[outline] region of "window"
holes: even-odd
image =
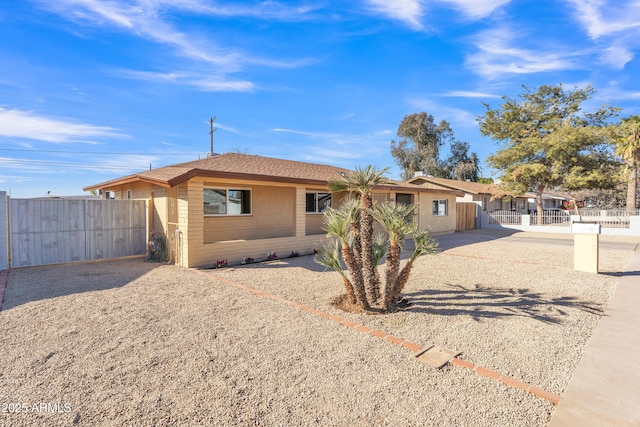
[[[204,188],[204,215],[236,215],[251,214],[251,191],[243,189],[210,189]]]
[[[413,198],[411,194],[405,194],[397,193],[396,196],[396,203],[400,205],[400,204],[405,205],[412,205]]]
[[[331,201],[332,197],[330,193],[306,193],[306,213],[316,213],[323,212],[326,208],[331,206]]]
[[[432,211],[432,215],[437,216],[445,216],[448,214],[447,205],[447,200],[433,200]]]
[[[127,200],[128,200],[132,199],[132,190],[127,190]]]

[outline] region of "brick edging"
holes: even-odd
[[[335,322],[347,327],[384,340],[416,353],[420,351],[422,347],[417,344],[403,340],[394,336],[385,333],[331,314],[286,299],[273,294],[250,287],[216,275],[199,270],[195,270],[218,281],[244,290],[259,296],[278,301]],[[453,358],[450,362],[452,365],[462,367],[486,377],[500,381],[505,385],[520,389],[537,396],[550,402],[555,405],[559,403],[560,396],[537,387],[461,359],[457,358]]]

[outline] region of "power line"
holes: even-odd
[[[150,152],[112,152],[90,151],[61,150],[51,150],[29,149],[7,148],[0,148],[0,151],[30,152],[49,153],[83,154],[118,155],[147,155],[170,156],[196,156],[202,153],[169,152],[160,153]]]

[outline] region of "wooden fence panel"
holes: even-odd
[[[10,254],[12,267],[20,267],[102,259],[134,255],[146,254],[146,206],[143,200],[75,200],[53,199],[10,199]]]
[[[460,231],[474,229],[476,228],[476,221],[477,203],[469,203],[457,202],[456,205],[456,231]]]

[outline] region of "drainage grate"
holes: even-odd
[[[441,347],[433,345],[427,345],[419,350],[415,355],[417,359],[435,368],[440,369],[455,357],[462,353],[452,350],[445,349]]]

